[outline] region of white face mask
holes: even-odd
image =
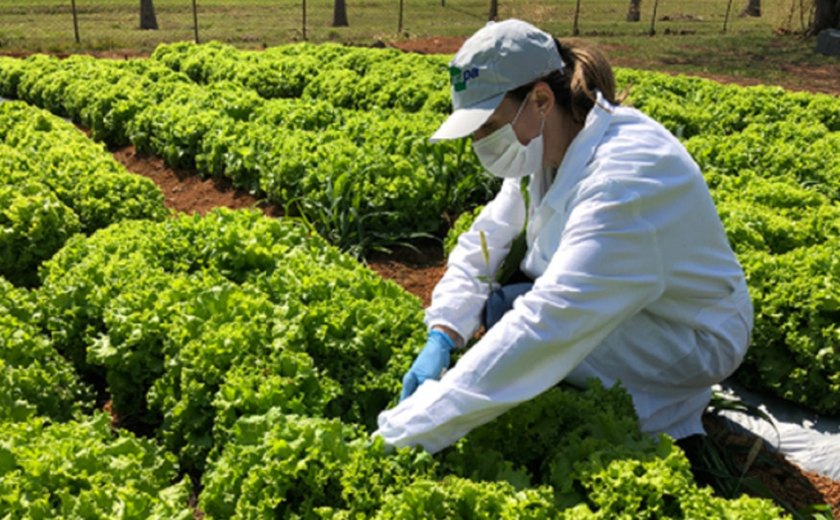
[[[520,106],[512,122],[507,124],[481,139],[473,142],[472,146],[482,165],[486,170],[497,177],[506,178],[518,178],[538,173],[542,170],[543,150],[543,135],[544,117],[541,124],[540,134],[534,138],[526,145],[521,144],[512,128],[527,102],[527,97]]]

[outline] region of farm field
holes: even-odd
[[[229,183],[213,179],[202,179],[196,172],[172,169],[157,157],[137,153],[132,145],[115,151],[115,156],[128,170],[153,179],[165,194],[167,206],[177,211],[205,213],[217,207],[244,208],[261,207],[266,214],[275,216],[282,212],[277,206],[268,204],[247,192],[233,188]],[[791,504],[803,505],[818,502],[831,503],[836,517],[840,512],[840,483],[812,473],[805,472],[765,448],[761,452],[757,462],[748,468],[746,476],[759,481],[776,496]],[[421,300],[424,307],[430,303],[432,290],[446,268],[441,243],[433,241],[415,243],[416,249],[397,248],[390,253],[372,253],[366,260],[367,265],[384,279],[393,281]],[[711,413],[705,417],[707,431],[743,459],[755,442],[755,438],[739,435],[726,430],[723,424]]]
[[[639,515],[768,518],[821,501],[838,508],[838,484],[791,470],[771,488],[786,504],[751,498],[715,498],[695,484],[682,453],[668,440],[641,436],[623,391],[595,386],[583,391],[560,387],[479,430],[439,457],[405,449],[393,454],[366,440],[377,412],[397,398],[400,378],[423,339],[422,303],[442,269],[443,253],[432,237],[442,239],[458,218],[487,201],[495,188],[462,145],[428,146],[425,139],[448,110],[446,57],[328,45],[291,45],[254,53],[218,43],[199,46],[181,43],[158,47],[146,60],[38,57],[0,59],[0,96],[17,101],[0,104],[2,176],[9,208],[2,252],[5,392],[0,447],[0,513],[21,516],[113,514],[118,507],[140,518],[280,516],[413,518],[421,511],[439,516],[531,518]],[[837,326],[840,228],[840,99],[830,95],[786,92],[776,87],[742,87],[623,68],[618,81],[633,85],[628,102],[657,118],[686,143],[707,177],[727,231],[749,277],[756,309],[755,343],[739,377],[745,384],[830,416],[840,415],[840,368]],[[520,451],[510,449],[504,433],[525,423],[536,433]],[[38,456],[57,444],[69,460]],[[212,209],[218,206],[262,207],[263,211]],[[403,241],[420,245],[418,253],[400,247]],[[87,480],[70,478],[81,467]]]
[[[748,84],[765,83],[806,90],[837,93],[840,64],[836,59],[814,53],[814,40],[800,35],[811,14],[797,0],[764,0],[761,18],[739,17],[745,3],[714,0],[699,2],[676,0],[657,2],[657,12],[654,18],[654,2],[641,2],[640,23],[625,22],[626,0],[582,0],[578,17],[579,36],[604,48],[614,64],[632,68],[703,75]],[[193,39],[194,31],[190,3],[177,0],[154,0],[159,28],[155,31],[138,30],[138,3],[131,0],[81,0],[77,2],[80,43],[76,45],[70,4],[47,0],[0,0],[0,54],[19,54],[33,51],[64,54],[86,52],[108,57],[147,56],[160,44]],[[432,52],[449,53],[487,19],[487,2],[474,0],[421,0],[404,3],[402,32],[398,31],[398,3],[373,0],[349,6],[347,27],[332,27],[333,2],[323,0],[307,1],[306,41],[331,42],[367,46],[376,44]],[[284,0],[207,0],[197,2],[200,41],[221,41],[243,49],[257,49],[304,40],[301,3]],[[553,2],[514,0],[499,2],[499,18],[521,17],[563,38],[573,35],[576,2]],[[722,31],[728,6],[731,10],[725,35]],[[656,37],[647,36],[655,19]]]

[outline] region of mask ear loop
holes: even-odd
[[[528,92],[519,107],[515,116],[511,122],[511,126],[513,127],[518,119],[524,108],[530,95],[530,92]]]
[[[511,127],[513,127],[518,119],[524,108],[532,91],[529,91],[526,95],[516,113],[511,123]],[[545,120],[545,112],[541,110],[540,113],[541,118],[540,135],[542,135],[544,130]]]

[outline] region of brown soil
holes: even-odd
[[[259,199],[246,191],[235,189],[228,180],[215,178],[203,179],[194,170],[185,170],[173,169],[165,165],[163,160],[157,157],[138,154],[133,145],[113,151],[114,157],[130,171],[152,179],[164,193],[166,206],[171,209],[188,213],[203,213],[215,207],[226,207],[234,209],[249,208],[260,208],[267,216],[282,216],[282,209]]]
[[[463,37],[449,37],[439,36],[435,37],[422,39],[409,39],[392,42],[390,45],[406,52],[412,52],[424,54],[455,54],[467,38]]]
[[[234,208],[261,207],[267,215],[276,216],[281,214],[278,207],[262,204],[255,196],[232,189],[228,183],[214,179],[201,179],[194,171],[169,169],[160,158],[151,156],[138,155],[132,146],[114,151],[114,156],[131,171],[149,177],[160,186],[165,195],[167,207],[177,211],[202,213],[219,206]],[[818,503],[831,505],[835,519],[840,519],[840,483],[800,469],[766,448],[762,448],[754,462],[750,465],[746,475],[758,479],[773,495],[789,504],[796,510]],[[429,305],[433,288],[445,271],[445,260],[439,243],[429,241],[417,245],[416,249],[399,248],[390,253],[373,253],[367,260],[369,267],[386,279],[394,281],[419,298],[425,307]],[[715,417],[706,416],[706,429],[724,446],[743,467],[749,449],[755,442],[755,438],[726,431]]]
[[[755,436],[743,435],[727,430],[722,419],[714,415],[708,414],[704,418],[704,425],[710,437],[721,446],[725,446],[726,452],[734,461],[738,470],[744,474],[744,479],[752,479],[757,481],[769,491],[768,497],[783,500],[794,510],[800,511],[814,504],[826,504],[830,506],[834,518],[840,519],[840,483],[823,476],[803,470],[790,462],[782,455],[763,446],[754,458],[750,457],[750,450],[758,443],[763,442]]]
[[[430,305],[432,292],[434,287],[443,275],[445,270],[445,261],[442,256],[442,249],[440,243],[419,244],[416,250],[405,248],[395,249],[391,254],[381,253],[373,253],[366,259],[367,265],[385,279],[394,281],[410,293],[418,297],[422,301],[424,308]]]

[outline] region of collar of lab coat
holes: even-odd
[[[600,91],[596,91],[596,103],[587,116],[584,126],[569,146],[555,176],[555,180],[546,193],[544,200],[546,204],[552,207],[554,211],[563,211],[563,207],[572,188],[586,175],[587,166],[610,124],[616,108],[605,99]]]

